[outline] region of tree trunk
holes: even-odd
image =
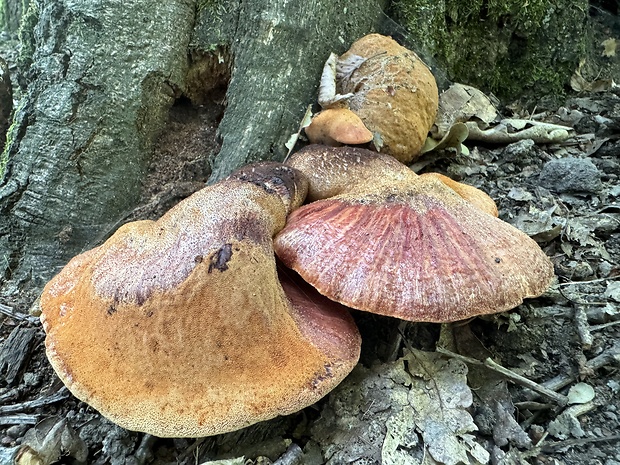
[[[382,14],[377,0],[359,0],[353,4],[345,0],[326,2],[266,0],[262,2],[237,1],[227,8],[237,11],[233,18],[234,38],[230,43],[234,69],[227,93],[227,109],[218,129],[224,144],[214,161],[211,182],[216,181],[226,176],[234,169],[250,162],[265,159],[282,160],[286,153],[285,143],[297,129],[308,105],[315,102],[318,82],[322,67],[330,52],[343,53],[354,40],[372,31]],[[218,19],[212,8],[201,15],[196,31],[195,46],[208,50],[217,39],[213,32],[221,35],[223,31],[214,31],[213,24]],[[224,23],[226,31],[232,25]]]
[[[0,188],[0,276],[4,277],[3,295],[11,295],[28,290],[35,292],[74,255],[99,239],[107,226],[135,204],[139,196],[140,180],[146,169],[155,136],[165,121],[167,110],[183,85],[187,66],[187,50],[194,18],[194,3],[190,0],[163,2],[156,0],[140,0],[129,2],[114,0],[76,2],[60,0],[43,0],[38,3],[39,18],[33,34],[37,44],[30,73],[35,76],[15,114],[6,149],[8,161]]]
[[[285,153],[284,142],[296,131],[307,106],[316,101],[316,89],[322,66],[330,51],[343,52],[353,40],[369,32],[382,13],[377,0],[360,0],[354,6],[343,0],[332,2],[280,1],[212,3],[177,0],[171,2],[102,0],[97,1],[37,0],[39,16],[33,35],[34,51],[27,94],[16,112],[5,154],[9,158],[0,187],[0,274],[3,278],[0,294],[10,300],[19,293],[22,301],[31,301],[39,290],[72,256],[99,243],[137,203],[141,195],[141,182],[149,165],[154,144],[164,125],[171,105],[183,94],[193,100],[210,89],[208,71],[225,78],[232,69],[226,97],[227,107],[218,131],[224,144],[213,162],[213,181],[221,178],[240,165],[259,159],[282,159]]]
[[[2,30],[11,33],[17,33],[20,26],[21,17],[29,6],[29,0],[0,0],[0,30]]]

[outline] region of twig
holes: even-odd
[[[7,305],[0,303],[0,313],[1,313],[12,318],[20,321],[37,322],[39,321],[39,319],[16,311],[11,307]]]
[[[17,414],[19,415],[14,415],[0,416],[0,425],[13,425],[26,424],[33,425],[37,423],[39,418],[39,415],[21,414]]]
[[[616,321],[614,321],[602,324],[590,326],[590,331],[596,331],[620,324],[620,320]]]
[[[587,316],[584,306],[576,306],[574,316],[575,326],[579,337],[581,342],[582,349],[588,350],[592,347],[593,341],[593,337],[591,333],[590,327],[588,323]]]
[[[303,456],[303,452],[301,448],[296,444],[292,443],[284,454],[275,461],[272,465],[298,465],[302,464]]]
[[[541,447],[542,452],[551,453],[561,449],[594,443],[601,442],[611,442],[620,441],[620,434],[603,437],[591,438],[578,439],[574,439],[551,443],[547,443]]]
[[[438,346],[437,352],[463,361],[466,363],[480,366],[484,366],[496,372],[501,374],[511,381],[528,388],[553,401],[562,407],[568,404],[568,397],[557,393],[506,368],[495,362],[490,358],[485,359],[484,362],[479,360],[457,354],[442,348]]]
[[[585,363],[585,368],[594,371],[608,365],[620,362],[620,341],[596,357],[591,359]],[[560,375],[540,384],[546,388],[555,391],[556,391],[576,381],[577,377],[573,375]],[[534,400],[535,396],[530,396],[530,400]]]
[[[559,286],[562,287],[572,285],[590,284],[602,282],[610,280],[620,279],[620,275],[616,276],[612,276],[604,278],[600,278],[586,281],[569,281],[564,283],[560,283]]]
[[[29,401],[21,402],[23,403],[1,406],[0,407],[0,414],[20,412],[26,410],[52,404],[65,399],[69,397],[69,391],[64,387],[57,392],[51,395],[52,396],[43,397]]]
[[[523,402],[518,402],[514,403],[514,406],[521,411],[526,410],[535,411],[546,410],[550,409],[554,407],[552,404],[536,402],[534,401],[525,401]]]

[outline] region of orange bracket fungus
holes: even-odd
[[[541,295],[553,279],[553,265],[534,241],[520,231],[490,214],[488,205],[478,200],[487,194],[472,196],[473,186],[464,189],[433,176],[419,176],[389,156],[362,149],[346,147],[334,148],[313,145],[308,147],[290,157],[289,164],[304,173],[310,180],[309,199],[315,201],[299,208],[289,216],[286,226],[276,237],[274,244],[276,253],[285,265],[295,270],[324,296],[353,308],[413,321],[446,322],[503,311],[517,306],[526,298]]]
[[[333,388],[353,369],[359,356],[360,337],[352,318],[341,306],[307,290],[303,290],[285,277],[279,281],[271,237],[284,226],[286,215],[303,201],[307,182],[296,170],[277,163],[265,163],[247,167],[221,182],[203,189],[180,203],[157,221],[138,221],[124,225],[103,245],[77,256],[45,287],[41,302],[47,354],[54,369],[73,394],[121,426],[163,437],[196,437],[232,431],[260,421],[295,412],[317,401]]]
[[[391,38],[377,34],[370,34],[356,41],[347,52],[337,59],[332,54],[326,63],[321,81],[321,87],[319,91],[319,102],[323,108],[348,108],[356,114],[373,136],[373,144],[378,151],[391,155],[402,162],[409,162],[419,156],[430,129],[434,123],[438,107],[438,88],[434,77],[429,69],[415,53],[403,47]]]
[[[304,129],[311,143],[333,146],[365,144],[373,140],[373,135],[364,125],[360,118],[350,110],[343,108],[333,108],[324,110],[316,115],[309,126]]]

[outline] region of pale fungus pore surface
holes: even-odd
[[[413,52],[400,45],[391,38],[377,34],[370,34],[358,40],[338,59],[337,89],[340,94],[353,94],[347,100],[348,107],[359,116],[366,126],[374,134],[374,144],[377,150],[390,155],[403,162],[409,162],[419,156],[430,129],[434,123],[438,107],[438,89],[434,76],[424,62]]]
[[[158,221],[142,221],[126,224],[101,246],[75,257],[45,288],[41,302],[47,354],[51,364],[72,393],[121,426],[163,437],[196,437],[232,431],[257,422],[297,411],[315,402],[337,385],[356,364],[360,348],[360,336],[351,317],[342,307],[318,295],[309,299],[292,280],[284,279],[284,290],[278,277],[271,236],[283,226],[287,212],[301,202],[304,196],[294,194],[290,205],[289,188],[275,177],[264,183],[251,171],[206,188],[178,204]]]
[[[467,201],[444,183],[431,176],[418,176],[403,165],[393,164],[390,157],[361,149],[311,146],[292,156],[289,163],[309,176],[313,198],[317,200],[300,208],[291,214],[284,229],[275,237],[275,250],[280,259],[324,295],[353,308],[413,321],[446,322],[507,310],[520,304],[524,298],[541,295],[553,279],[553,265],[536,243],[520,231]],[[349,174],[348,183],[332,181],[331,177],[345,176]]]

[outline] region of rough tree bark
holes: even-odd
[[[20,291],[40,288],[70,257],[102,234],[102,229],[121,212],[134,205],[139,193],[137,187],[147,165],[149,153],[156,133],[165,120],[166,110],[182,86],[187,66],[187,50],[194,18],[194,3],[190,0],[160,2],[156,0],[83,2],[45,0],[37,3],[39,18],[33,34],[36,44],[31,72],[34,77],[14,117],[5,152],[6,167],[0,190],[0,274],[4,278],[3,294],[14,295]]]
[[[1,29],[10,33],[17,33],[20,25],[21,17],[28,7],[29,3],[29,0],[0,0],[0,29]]]
[[[16,112],[4,156],[5,169],[0,191],[0,295],[10,303],[19,294],[22,301],[32,300],[45,282],[75,254],[98,243],[127,211],[133,209],[140,195],[140,181],[146,171],[155,141],[165,123],[167,112],[177,97],[198,92],[195,81],[187,81],[188,71],[200,66],[195,57],[221,58],[232,72],[227,95],[227,108],[219,129],[223,144],[220,154],[215,158],[213,179],[219,179],[246,162],[267,158],[282,159],[284,142],[297,127],[307,105],[313,102],[321,66],[330,51],[342,52],[355,39],[373,29],[373,23],[383,13],[377,0],[359,0],[354,6],[343,0],[331,2],[308,2],[304,0],[221,3],[179,0],[169,2],[106,0],[35,0],[38,17],[32,36],[36,47],[32,58],[31,79],[26,95]]]

